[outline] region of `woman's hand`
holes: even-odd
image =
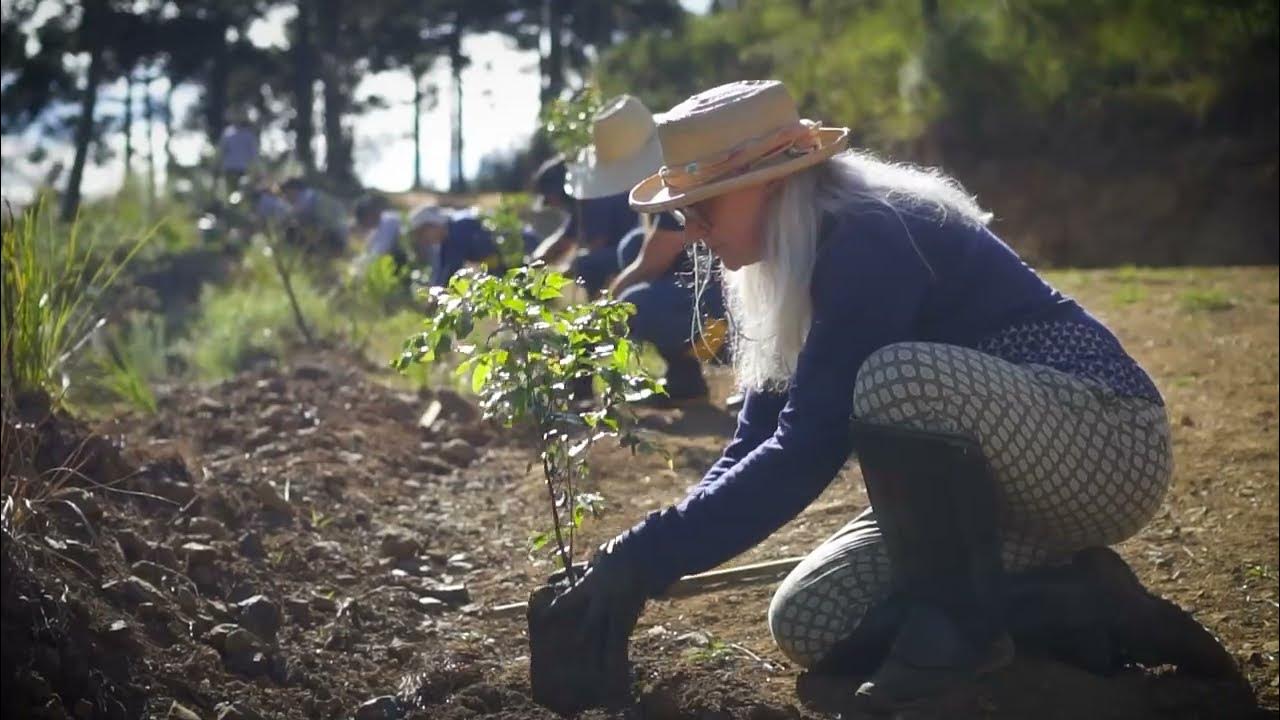
[[[625,657],[630,635],[642,611],[646,598],[636,569],[622,550],[622,545],[617,537],[599,548],[588,565],[586,571],[572,587],[554,600],[549,609],[549,616],[560,617],[563,622],[576,624],[579,629],[581,646],[587,652],[603,661],[608,658]]]

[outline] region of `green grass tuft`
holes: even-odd
[[[113,402],[122,402],[147,414],[155,414],[157,403],[150,384],[168,375],[168,339],[163,316],[133,312],[127,319],[123,328],[107,334],[102,338],[93,361],[94,369],[90,384],[98,394]]]
[[[1145,288],[1133,282],[1129,282],[1113,291],[1111,298],[1112,302],[1117,305],[1124,306],[1140,303],[1146,299],[1147,293]]]
[[[83,217],[68,225],[57,222],[43,200],[16,218],[7,218],[3,228],[3,300],[0,315],[0,354],[3,358],[1,371],[7,388],[19,391],[44,391],[59,403],[72,382],[66,367],[79,358],[92,333],[105,323],[101,300],[125,267],[149,241],[152,231],[137,231],[105,253],[100,233],[82,233],[89,224]]]
[[[184,355],[197,375],[205,379],[221,379],[247,368],[256,360],[268,357],[280,357],[288,347],[302,342],[304,338],[298,326],[288,297],[272,264],[268,249],[259,245],[248,253],[237,277],[228,286],[208,286],[202,291],[198,312],[191,324],[188,338],[183,344]],[[317,340],[336,336],[342,310],[331,305],[329,297],[319,289],[321,284],[307,272],[295,267],[291,275],[291,282],[302,314]]]
[[[1180,296],[1181,307],[1190,312],[1219,312],[1229,310],[1237,306],[1237,301],[1223,291],[1215,288],[1195,289],[1184,291]]]

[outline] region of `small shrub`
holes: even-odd
[[[206,286],[202,291],[198,311],[190,327],[189,339],[183,343],[184,353],[196,373],[206,379],[225,378],[249,366],[255,359],[280,356],[286,348],[305,340],[299,328],[289,296],[282,285],[274,267],[270,247],[260,246],[246,255],[238,276],[231,284],[223,286]],[[342,310],[333,306],[328,296],[319,290],[319,284],[301,265],[289,275],[300,313],[314,326],[310,328],[319,338],[332,337],[339,326]]]
[[[522,193],[509,193],[502,196],[497,207],[486,214],[483,222],[486,229],[493,233],[499,252],[499,261],[501,269],[514,268],[524,263],[525,248],[524,243],[524,232],[526,224],[523,214],[530,208],[530,198]]]
[[[91,240],[99,255],[108,257],[132,246],[142,229],[147,229],[149,239],[137,260],[145,261],[192,250],[200,245],[200,234],[190,206],[171,196],[161,196],[153,200],[148,198],[145,189],[135,182],[129,182],[114,195],[82,204],[77,217],[82,233]]]
[[[364,348],[377,336],[380,321],[409,306],[411,297],[409,292],[410,280],[408,268],[398,267],[392,257],[385,255],[374,259],[366,265],[349,274],[345,282],[333,300],[335,312],[345,320],[347,338],[355,347]]]
[[[96,383],[112,397],[148,414],[154,414],[157,409],[156,399],[148,381],[126,355],[112,354],[105,357],[101,363],[101,374]]]
[[[452,351],[465,357],[456,372],[468,378],[486,417],[506,425],[531,425],[540,441],[538,456],[548,497],[552,527],[530,538],[534,552],[555,540],[555,549],[570,580],[576,579],[573,561],[576,531],[586,516],[599,510],[603,499],[587,487],[590,481],[588,450],[600,439],[614,437],[633,449],[644,445],[633,431],[626,403],[661,389],[639,365],[637,348],[626,338],[628,317],[635,311],[632,305],[609,299],[555,308],[569,279],[539,267],[519,267],[499,278],[470,268],[462,271],[445,287],[430,291],[435,307],[426,322],[426,329],[408,339],[394,365],[399,369],[437,361]],[[574,385],[594,379],[598,388],[593,400],[574,397]],[[476,332],[478,320],[492,321],[492,330]],[[463,342],[478,337],[477,345]]]
[[[383,255],[370,262],[358,277],[357,286],[360,297],[374,311],[384,313],[404,304],[409,298],[407,292],[407,269],[396,265],[395,259],[388,255]]]
[[[686,649],[683,653],[684,657],[694,663],[706,665],[722,665],[735,655],[735,651],[732,646],[717,638],[708,636],[705,645],[696,646]]]

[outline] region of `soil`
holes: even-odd
[[[90,430],[62,417],[39,433],[93,437],[100,477],[76,477],[25,526],[5,530],[3,554],[3,717],[64,718],[549,718],[557,716],[530,701],[525,618],[486,616],[485,606],[524,599],[554,568],[527,556],[528,535],[541,528],[545,499],[528,466],[530,447],[517,433],[488,429],[467,400],[447,390],[405,392],[364,362],[327,350],[249,372],[217,385],[168,388],[154,417],[123,415]],[[1177,466],[1174,488],[1156,520],[1118,549],[1150,587],[1187,608],[1222,638],[1252,683],[1255,699],[1164,669],[1136,669],[1106,679],[1037,658],[1023,658],[937,706],[921,708],[908,717],[1195,718],[1275,716],[1277,700],[1277,454],[1278,274],[1272,269],[1069,272],[1051,278],[1104,318],[1162,386],[1174,426]],[[649,605],[633,637],[634,701],[623,709],[587,711],[585,718],[778,718],[857,717],[846,705],[856,681],[804,677],[772,646],[764,619],[772,587],[759,584]],[[644,422],[672,458],[602,449],[592,460],[610,507],[586,527],[585,548],[677,497],[715,459],[734,423],[722,409],[647,412]],[[803,554],[866,504],[855,466],[849,466],[816,503],[737,563]],[[436,399],[444,409],[431,428],[418,426],[424,409]]]

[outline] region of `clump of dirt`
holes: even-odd
[[[145,689],[133,680],[130,657],[134,628],[124,622],[97,616],[94,609],[70,593],[63,576],[82,580],[101,572],[101,560],[94,547],[98,538],[92,524],[102,516],[101,508],[85,488],[117,482],[132,470],[114,445],[61,410],[55,410],[46,394],[35,391],[4,399],[3,440],[6,503],[0,564],[0,626],[4,641],[0,656],[0,674],[5,690],[0,706],[5,717],[66,717],[65,710],[87,717],[122,718],[137,717],[145,703]],[[40,533],[42,541],[34,534],[16,538],[10,532]]]
[[[57,575],[66,570],[45,564],[55,557],[75,562],[53,552],[29,553],[6,532],[3,544],[3,610],[0,616],[0,631],[5,639],[0,655],[1,677],[5,689],[0,708],[4,717],[67,717],[68,710],[82,717],[123,718],[139,717],[146,703],[145,688],[134,680],[130,646],[135,629],[122,621],[103,623],[81,600],[51,593],[52,588],[36,579],[41,575]]]

